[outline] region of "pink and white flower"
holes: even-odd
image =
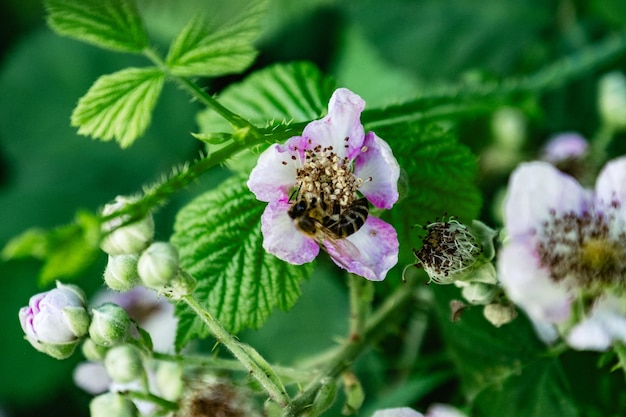
[[[559,333],[565,337],[569,345],[577,349],[607,350],[614,341],[626,342],[626,303],[623,296],[626,289],[626,159],[622,157],[608,163],[598,176],[595,190],[586,190],[576,180],[544,162],[525,163],[515,170],[510,179],[508,195],[505,205],[505,221],[510,239],[499,255],[498,266],[499,277],[509,297],[526,311],[544,341],[553,341]]]
[[[289,211],[299,200],[309,207],[317,205],[317,210],[336,217],[351,207],[359,198],[357,192],[365,197],[375,208],[390,209],[398,198],[397,181],[399,177],[399,166],[388,144],[372,132],[365,133],[359,117],[366,103],[359,96],[344,88],[335,91],[330,100],[328,114],[322,119],[313,121],[306,126],[301,136],[292,137],[284,144],[274,144],[261,154],[256,166],[251,172],[248,185],[257,198],[268,203],[262,217],[262,230],[265,250],[283,260],[293,264],[303,264],[311,261],[319,254],[320,246],[328,252],[335,263],[351,272],[372,280],[383,280],[390,269],[397,263],[398,251],[398,242],[395,230],[392,226],[376,217],[370,215],[356,232],[338,239],[328,235],[303,232]],[[317,229],[322,229],[321,222],[318,218]]]

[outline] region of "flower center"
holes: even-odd
[[[433,281],[442,284],[454,283],[455,277],[473,267],[483,250],[482,246],[468,228],[453,218],[445,222],[436,222],[423,227],[428,232],[423,241],[423,245],[419,251],[414,250],[414,254],[419,261],[421,266]]]
[[[577,286],[593,294],[599,293],[608,287],[617,290],[623,290],[626,276],[626,232],[622,231],[616,233],[610,228],[614,221],[614,215],[611,211],[607,214],[585,212],[580,215],[573,213],[558,215],[551,211],[551,219],[544,223],[544,227],[538,238],[537,250],[541,265],[549,270],[551,278],[557,282],[564,282],[568,285]]]
[[[346,157],[341,158],[334,152],[332,146],[324,147],[318,145],[305,151],[305,158],[301,167],[296,170],[297,189],[299,199],[304,199],[309,202],[314,201],[321,201],[323,206],[328,207],[333,214],[337,214],[353,204],[357,197],[356,191],[364,180],[353,175],[351,161]]]

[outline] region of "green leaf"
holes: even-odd
[[[401,242],[416,247],[420,244],[414,225],[425,224],[445,214],[455,215],[465,221],[469,221],[477,217],[482,201],[481,194],[476,182],[477,170],[477,159],[466,146],[458,142],[453,132],[441,128],[435,125],[420,127],[416,125],[399,124],[399,125],[379,129],[375,132],[389,143],[400,165],[404,171],[399,181],[400,201],[391,211],[392,223],[398,231]]]
[[[40,284],[45,285],[58,279],[75,277],[91,265],[95,257],[100,251],[98,244],[100,233],[100,225],[97,217],[84,211],[77,215],[77,222],[58,227],[49,231],[34,228],[27,231],[9,241],[2,251],[2,256],[4,260],[31,257],[44,260],[44,264],[40,275]]]
[[[141,52],[148,44],[148,38],[141,19],[134,1],[130,0],[45,0],[45,6],[48,13],[47,20],[50,27],[58,33],[67,36],[105,48],[126,52]]]
[[[325,113],[329,99],[336,87],[334,80],[324,74],[314,65],[308,62],[294,62],[287,64],[276,64],[253,73],[242,82],[227,87],[220,96],[220,103],[229,109],[245,118],[257,126],[274,126],[276,130],[287,129],[286,124],[304,123],[320,117]],[[212,110],[208,109],[199,113],[198,120],[203,137],[219,137],[219,133],[229,133],[233,131],[229,123]],[[229,167],[243,172],[249,172],[259,155],[249,150],[240,153],[235,160],[229,161]],[[301,129],[291,134],[293,136],[300,134]],[[209,146],[209,152],[215,149]],[[275,126],[280,123],[284,125]]]
[[[72,113],[71,122],[73,126],[79,127],[78,133],[107,141],[115,138],[122,148],[129,146],[140,136],[144,133],[150,123],[154,107],[161,92],[166,77],[161,70],[153,67],[147,68],[128,68],[99,78],[79,101],[77,106]]]
[[[221,186],[198,197],[178,213],[172,242],[179,248],[182,267],[199,280],[195,294],[207,310],[215,316],[228,331],[237,332],[245,327],[259,328],[275,308],[286,310],[292,307],[300,294],[299,282],[311,274],[312,265],[296,266],[285,263],[263,250],[260,218],[266,203],[259,202],[248,189],[244,177],[235,177],[224,182]],[[180,318],[176,345],[179,349],[187,342],[197,336],[205,337],[208,333],[200,321],[184,304],[177,306],[177,314]]]
[[[558,360],[551,358],[545,358],[532,363],[526,366],[518,372],[511,374],[501,382],[493,385],[482,391],[475,401],[474,414],[485,417],[508,416],[541,417],[549,416],[570,417],[577,417],[581,415],[579,411],[568,381]]]
[[[246,69],[253,61],[256,56],[257,52],[253,45],[261,30],[261,20],[267,7],[266,0],[258,0],[245,4],[240,5],[244,8],[228,21],[221,21],[217,18],[209,19],[207,15],[200,13],[194,16],[171,45],[166,61],[172,73],[181,76],[215,76],[233,73],[238,73]]]

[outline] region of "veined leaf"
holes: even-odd
[[[294,62],[287,64],[277,64],[253,73],[242,82],[227,87],[219,97],[220,103],[258,126],[276,125],[280,123],[303,123],[320,117],[325,113],[329,99],[336,87],[334,80],[324,74],[313,64],[306,62]],[[210,108],[199,113],[198,120],[202,134],[214,138],[217,134],[233,132],[231,126],[219,115]],[[258,155],[248,149],[237,155],[235,159],[228,162],[229,168],[244,172],[248,172],[256,162]],[[213,151],[213,145],[209,145],[209,152]],[[301,134],[297,132],[292,135]]]
[[[375,132],[389,143],[404,172],[400,180],[400,202],[391,210],[392,222],[397,229],[402,242],[415,246],[419,244],[419,238],[413,227],[416,224],[425,224],[445,214],[455,215],[466,221],[470,221],[477,216],[482,202],[481,193],[476,184],[477,166],[477,159],[466,146],[459,143],[453,133],[436,126],[418,127],[414,125],[401,124],[396,126],[378,129]]]
[[[113,50],[128,52],[141,52],[148,44],[148,38],[141,19],[134,1],[130,0],[45,0],[45,6],[48,13],[47,21],[51,28],[60,34]]]
[[[311,265],[296,266],[285,263],[263,250],[260,218],[266,203],[259,202],[246,186],[245,178],[239,176],[228,180],[219,187],[198,197],[178,213],[172,242],[179,248],[182,267],[193,275],[199,281],[195,293],[206,309],[213,314],[230,332],[236,332],[245,327],[260,328],[274,308],[287,310],[295,303],[300,293],[299,285],[302,279],[307,278],[312,271]],[[177,306],[177,314],[180,318],[176,345],[179,349],[188,341],[197,336],[206,336],[207,332],[202,323],[184,304]]]
[[[166,61],[172,73],[182,76],[214,76],[240,72],[247,68],[253,61],[257,53],[253,44],[260,32],[261,27],[260,23],[266,9],[266,0],[257,0],[249,4],[236,16],[223,24],[216,19],[210,20],[206,14],[198,14],[194,16],[171,45]]]
[[[107,141],[114,138],[123,148],[130,145],[145,132],[150,123],[153,109],[161,92],[165,80],[165,76],[161,70],[153,67],[146,68],[128,68],[115,73],[100,77],[80,100],[72,115],[71,120],[72,125],[79,127],[78,134],[87,135]]]

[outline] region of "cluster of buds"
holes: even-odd
[[[474,220],[470,226],[463,224],[453,217],[439,219],[422,227],[426,234],[422,240],[422,247],[418,250],[412,249],[417,261],[414,266],[421,268],[428,274],[431,282],[444,285],[453,284],[461,289],[463,297],[469,304],[484,306],[483,312],[487,320],[498,327],[511,321],[516,315],[515,309],[504,297],[496,275],[496,271],[492,262],[495,256],[494,240],[499,233],[480,221]],[[460,312],[465,308],[465,304],[456,302],[452,308],[453,318],[458,318]]]
[[[143,218],[127,224],[128,220],[128,215],[120,215],[103,224],[103,232],[107,234],[101,243],[101,247],[109,256],[104,275],[105,283],[112,289],[118,291],[128,291],[140,284],[176,299],[191,293],[196,285],[195,279],[180,269],[178,251],[173,245],[167,242],[153,242],[154,234],[154,222],[152,216],[149,214]],[[103,215],[110,216],[122,210],[134,201],[125,197],[117,197],[114,202],[105,206],[103,210]]]

